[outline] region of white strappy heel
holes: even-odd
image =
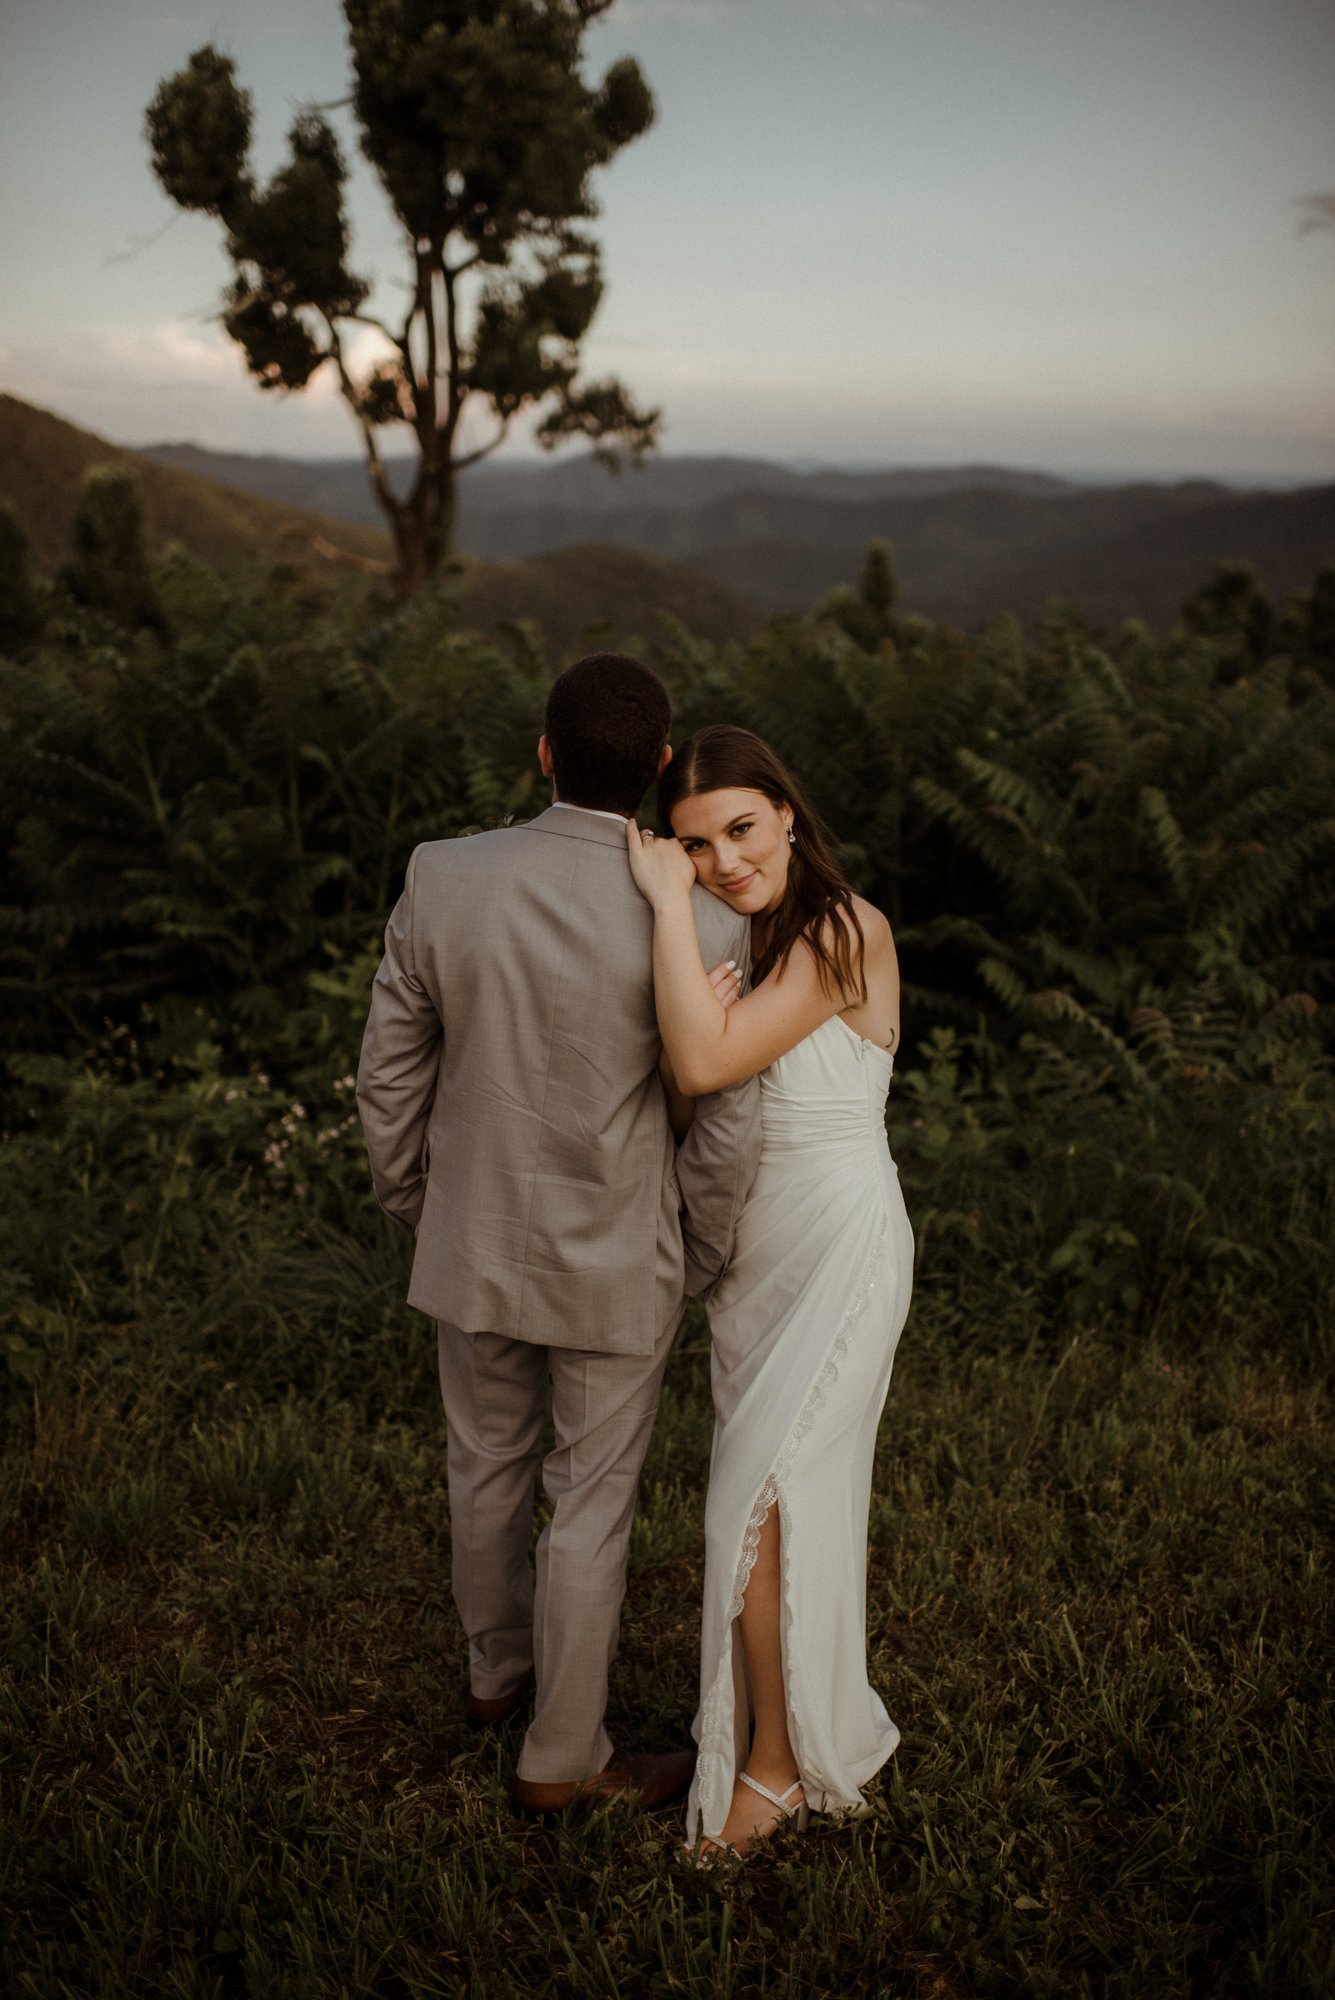
[[[779,1795],[743,1770],[738,1773],[739,1780],[778,1808],[783,1820],[794,1820],[797,1831],[804,1832],[809,1824],[810,1809],[804,1797],[800,1802],[789,1803],[791,1794],[804,1789],[800,1776]],[[721,1861],[739,1863],[747,1858],[751,1850],[750,1844],[743,1850],[721,1842],[710,1841],[706,1847],[701,1834],[692,1845],[683,1845],[680,1851],[682,1859],[698,1869],[709,1869]],[[768,1838],[767,1834],[759,1837],[762,1842]]]
[[[793,1804],[788,1803],[791,1794],[804,1789],[800,1777],[787,1787],[782,1794],[778,1794],[743,1770],[737,1774],[741,1782],[776,1806],[786,1819],[795,1819],[797,1831],[804,1832],[809,1824],[810,1810],[804,1796],[801,1801]]]

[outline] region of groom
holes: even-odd
[[[512,1790],[528,1811],[556,1811],[578,1796],[628,1795],[655,1807],[687,1789],[695,1753],[616,1753],[604,1725],[609,1663],[615,1655],[634,1501],[667,1357],[687,1294],[704,1289],[721,1270],[758,1155],[758,1091],[754,1081],[700,1102],[682,1150],[675,1154],[661,1086],[652,979],[652,911],[630,878],[625,826],[670,758],[668,693],[650,669],[625,656],[598,652],[567,669],[551,687],[538,757],[554,802],[530,824],[418,846],[388,926],[363,1044],[357,1090],[377,1195],[386,1211],[417,1231],[409,1302],[435,1318],[447,1430],[454,1600],[470,1645],[469,1715],[475,1723],[499,1722],[537,1694]],[[704,962],[749,965],[748,921],[700,889],[693,900]],[[529,1559],[538,1468],[552,1515]],[[543,1422],[550,1408],[555,1443],[543,1454]]]

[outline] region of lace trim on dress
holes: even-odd
[[[883,1213],[863,1268],[862,1275],[827,1357],[752,1508],[744,1534],[728,1610],[727,1633],[722,1656],[701,1711],[698,1762],[702,1783],[722,1764],[729,1759],[720,1739],[727,1739],[722,1717],[725,1677],[731,1665],[731,1629],[743,1607],[746,1590],[757,1559],[762,1528],[780,1495],[798,1448],[812,1428],[837,1378],[857,1321],[865,1314],[876,1284],[888,1237],[888,1217]],[[788,1613],[787,1537],[783,1551],[784,1610]],[[789,1690],[789,1723],[795,1735],[798,1727]]]

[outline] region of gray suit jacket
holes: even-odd
[[[542,1345],[647,1356],[688,1291],[704,1290],[723,1269],[759,1154],[758,1081],[699,1100],[692,1132],[677,1155],[656,1070],[660,1051],[652,988],[652,912],[631,878],[622,828],[578,809],[552,808],[527,825],[420,845],[410,858],[404,891],[389,920],[361,1053],[357,1091],[377,1195],[388,1212],[418,1231],[408,1302],[466,1331],[491,1331]],[[749,923],[698,888],[693,896],[697,930],[707,965],[731,956],[749,970]]]

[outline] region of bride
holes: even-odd
[[[899,971],[888,921],[850,889],[792,778],[763,740],[736,726],[705,727],[681,748],[660,782],[660,812],[674,839],[627,827],[632,874],[654,911],[654,986],[674,1125],[684,1130],[692,1099],[761,1073],[763,1150],[728,1268],[709,1297],[715,1429],[708,1495],[697,1764],[686,1830],[693,1852],[727,1849],[743,1855],[789,1817],[861,1811],[861,1788],[895,1750],[900,1734],[867,1679],[865,1648],[867,1531],[875,1436],[910,1295],[913,1241],[883,1121],[899,1028]],[[752,921],[754,988],[742,999],[717,994],[700,958],[688,894],[695,880]]]

